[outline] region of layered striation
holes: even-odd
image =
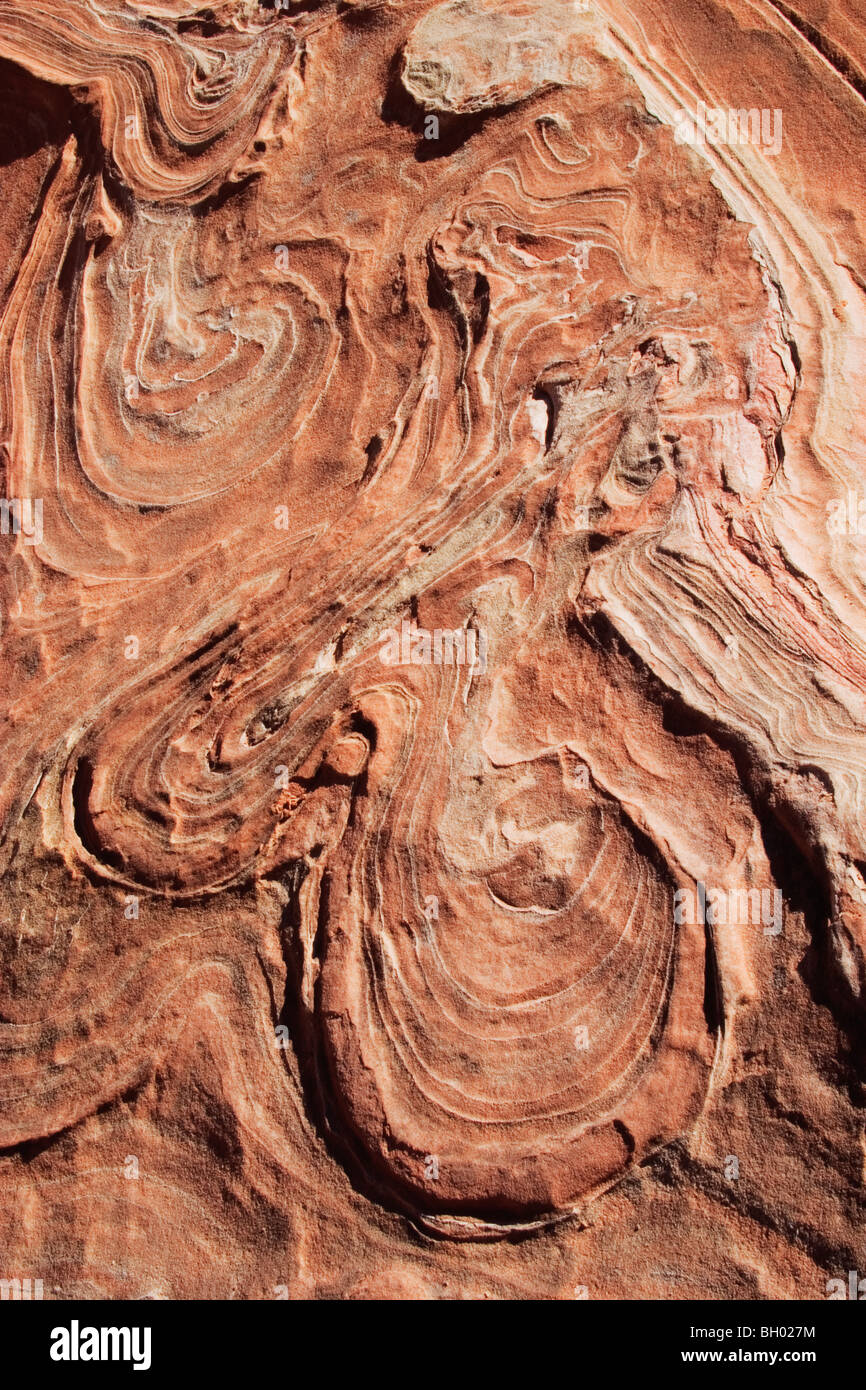
[[[3,526],[0,988],[0,1188],[9,1195],[9,1250],[73,1296],[488,1296],[823,1297],[826,1280],[860,1257],[862,1016],[866,968],[866,621],[860,559],[865,248],[860,177],[824,179],[864,137],[857,16],[823,20],[785,7],[499,3],[212,4],[0,2],[3,269],[0,273],[0,438],[6,494]],[[190,1229],[197,1254],[181,1272],[175,1257]]]

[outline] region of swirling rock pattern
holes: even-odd
[[[863,145],[863,26],[851,9],[825,19],[806,6],[491,0],[262,4],[247,0],[7,0],[1,3],[0,426],[3,465],[0,1077],[0,1243],[10,1264],[69,1297],[824,1297],[827,1280],[862,1264],[866,930],[866,605],[860,560],[866,192],[845,159]]]

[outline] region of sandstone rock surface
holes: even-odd
[[[7,1276],[40,1278],[53,1298],[816,1298],[866,1260],[863,1232],[866,1077],[866,423],[866,24],[854,6],[734,0],[354,0],[275,4],[241,0],[0,0],[0,630],[0,1243]]]

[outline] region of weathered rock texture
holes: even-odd
[[[866,366],[866,28],[854,5],[730,0],[475,0],[257,4],[252,0],[3,0],[0,4],[0,437],[3,463],[0,994],[0,1275],[43,1278],[47,1297],[826,1297],[827,1280],[866,1267],[863,1221],[866,940],[866,591],[862,580]]]

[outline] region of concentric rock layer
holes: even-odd
[[[863,24],[847,9],[829,18],[780,4],[459,0],[296,4],[172,0],[1,0],[0,433],[6,499],[2,507],[3,760],[0,766],[0,1187],[10,1264],[74,1296],[289,1297],[823,1297],[828,1280],[862,1260],[863,1012],[866,983],[866,612],[862,579],[864,321]]]

